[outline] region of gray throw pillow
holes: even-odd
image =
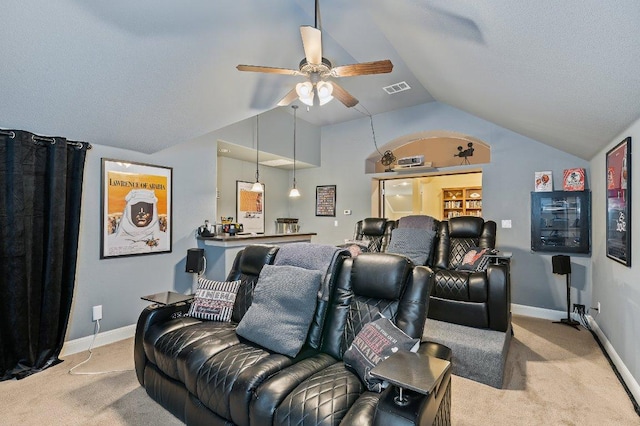
[[[310,270],[293,266],[285,266],[265,265],[260,273],[254,292],[252,304],[238,325],[236,331],[238,335],[267,349],[292,357],[298,354],[304,343],[316,308],[317,297],[322,277],[322,272],[315,270]]]
[[[435,231],[429,229],[411,228],[397,228],[392,230],[391,238],[386,252],[398,254],[408,257],[415,265],[425,265],[431,254],[435,235]]]

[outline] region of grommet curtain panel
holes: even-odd
[[[75,280],[83,175],[86,152],[90,145],[83,142],[71,142],[63,138],[42,137],[20,130],[0,130],[0,380],[21,379],[58,363],[69,319]]]

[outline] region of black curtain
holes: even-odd
[[[83,142],[72,142],[62,138],[41,137],[28,132],[13,130],[0,130],[0,381],[16,378],[20,379],[58,363],[69,319],[75,279],[83,175],[86,151],[91,146]]]

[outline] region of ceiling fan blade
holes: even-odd
[[[298,95],[296,91],[296,90],[295,86],[291,91],[286,94],[285,97],[280,100],[277,104],[279,106],[287,106],[292,103],[292,102],[298,98]]]
[[[346,77],[371,74],[375,74],[388,73],[392,71],[393,65],[390,60],[381,60],[379,61],[368,62],[334,67],[331,71],[331,75],[335,77]]]
[[[359,101],[355,98],[343,88],[334,82],[332,81],[331,83],[333,87],[332,96],[339,100],[341,102],[347,107],[351,108],[358,104]]]
[[[301,26],[300,29],[306,61],[310,64],[322,64],[322,49],[321,32],[319,29],[309,26]]]
[[[302,75],[301,71],[290,69],[281,68],[273,67],[260,66],[246,65],[238,65],[236,67],[239,71],[243,71],[256,72],[277,74],[292,75],[296,76],[298,75]]]

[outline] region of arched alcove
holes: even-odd
[[[365,165],[365,173],[382,173],[387,168],[380,163],[381,154],[390,149],[397,159],[419,155],[424,155],[424,161],[431,164],[432,168],[440,168],[456,166],[464,164],[469,165],[474,165],[490,163],[491,159],[490,145],[480,139],[460,133],[442,130],[422,132],[401,136],[379,147],[379,152],[375,151],[367,157]],[[473,155],[465,158],[457,155],[468,148],[472,143]]]

